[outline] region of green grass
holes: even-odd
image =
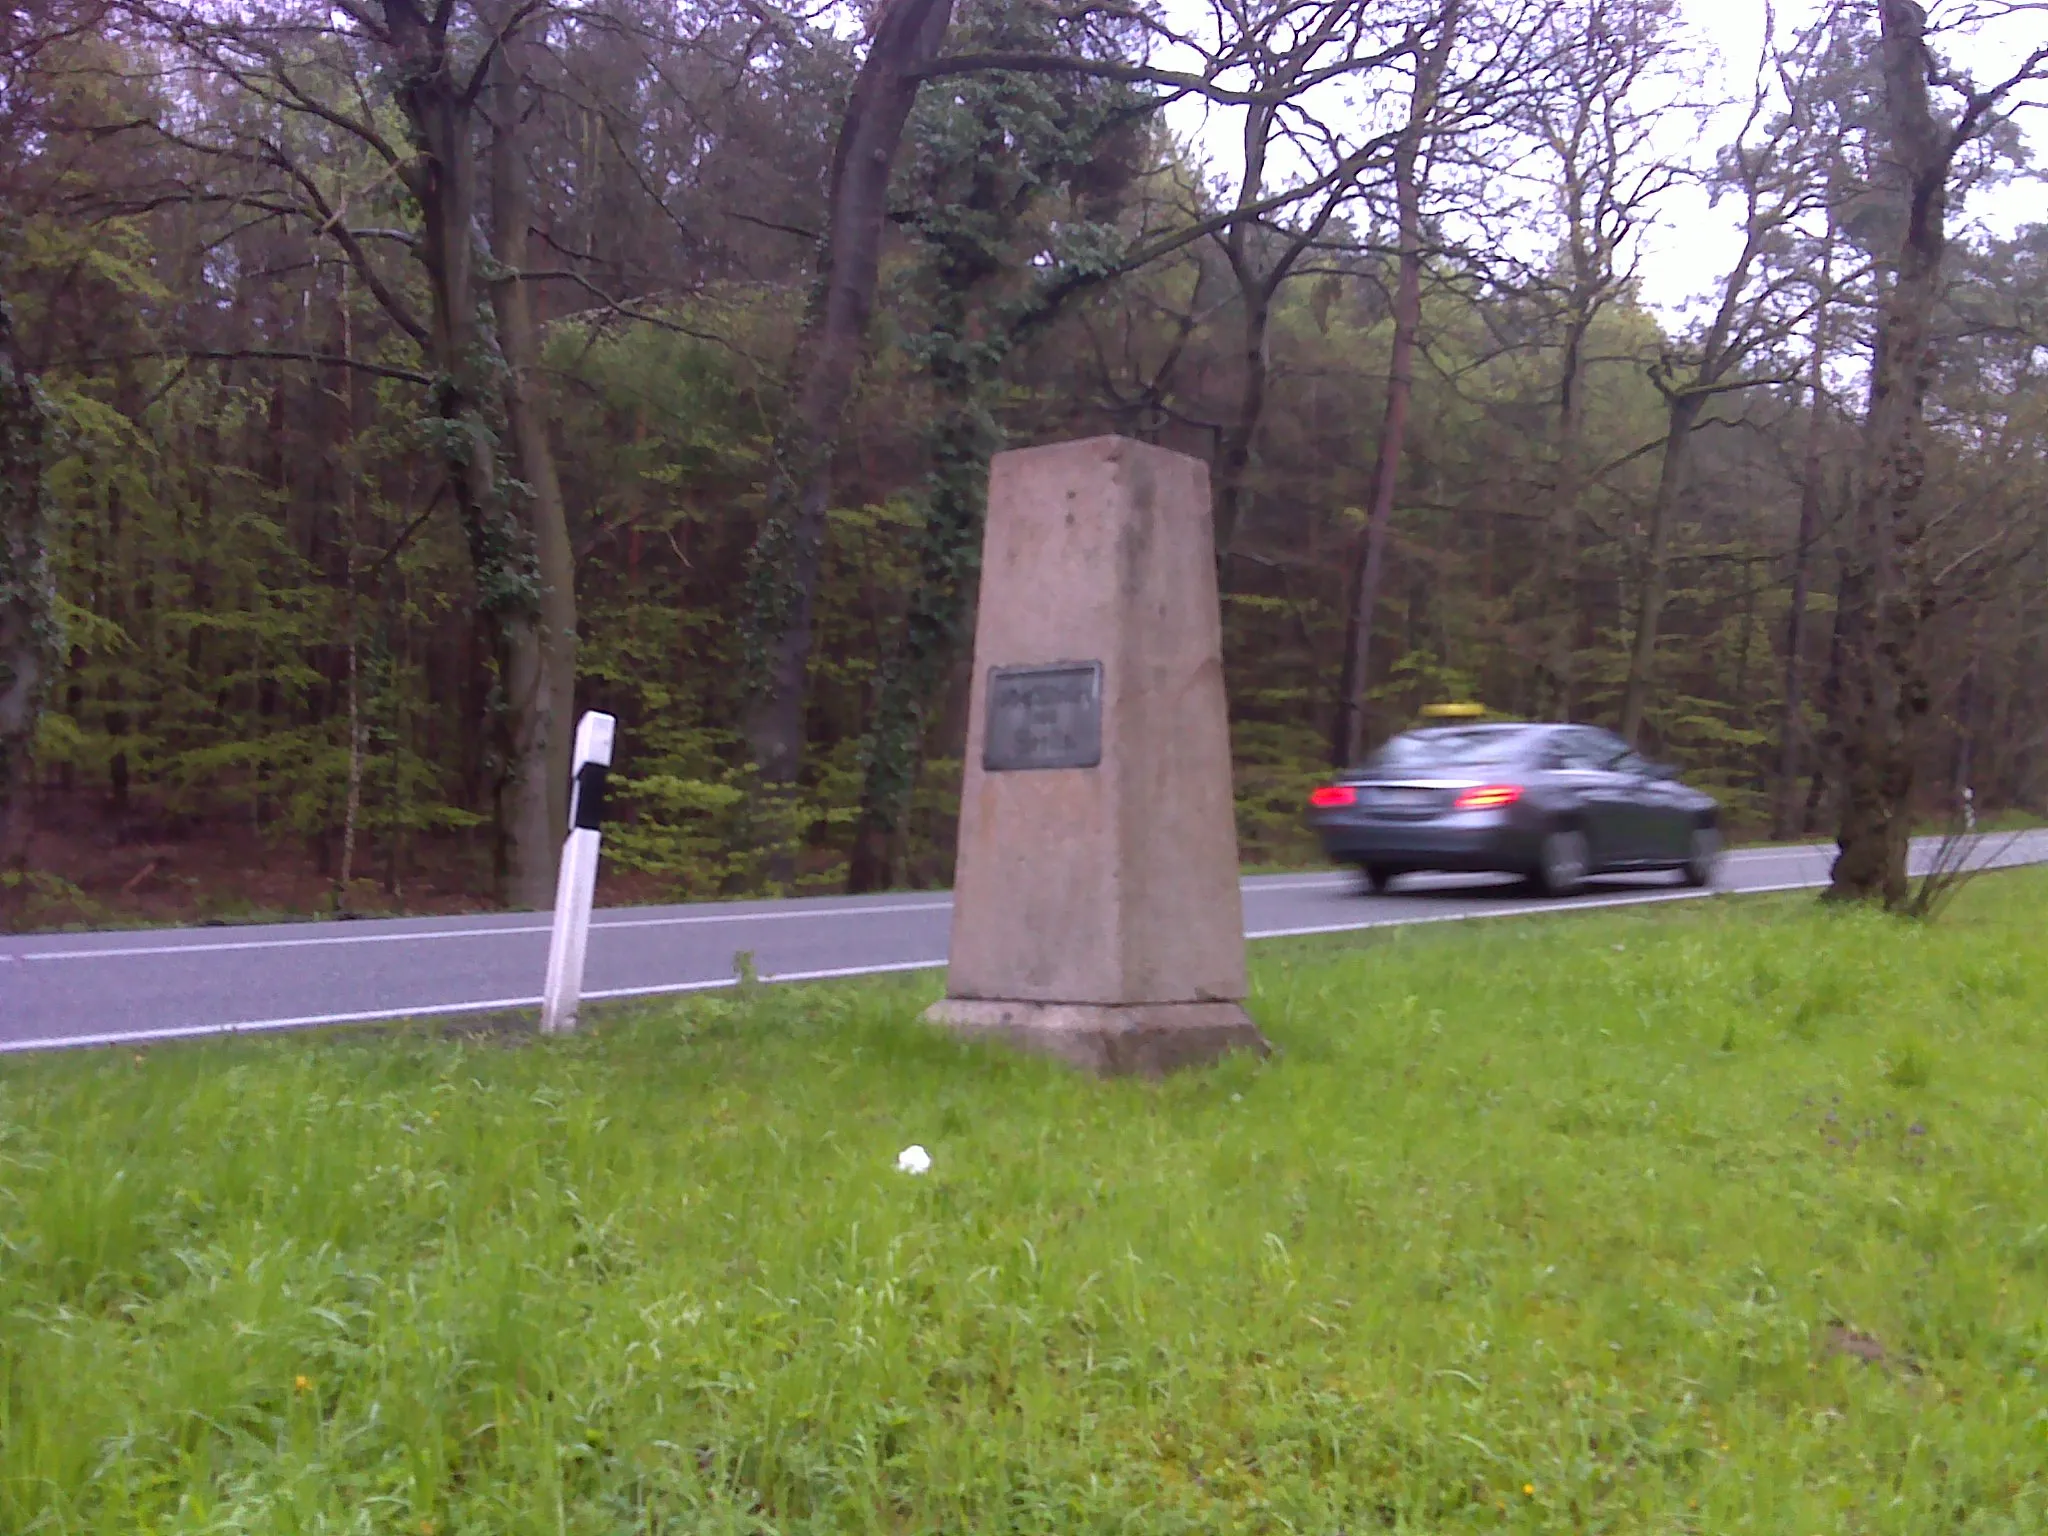
[[[1329,1532],[2041,1532],[2048,1512],[2048,873],[1980,880],[1932,927],[1775,897],[1460,926],[1260,949],[1254,1006],[1282,1053],[1160,1083],[1101,1083],[938,1036],[912,1022],[932,982],[761,991],[636,1014],[559,1044],[362,1033],[4,1062],[0,1078],[0,1532]],[[936,1158],[927,1178],[895,1172],[897,1150],[916,1140]]]

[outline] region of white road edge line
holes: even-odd
[[[1739,889],[1687,889],[1587,899],[1575,899],[1550,907],[1536,908],[1521,906],[1507,908],[1355,922],[1247,932],[1247,939],[1270,939],[1355,931],[1378,927],[1405,927],[1521,916],[1561,915],[1580,910],[1692,900],[1715,896],[1743,896],[1815,888],[1827,884],[1826,878],[1743,887]]]
[[[1260,891],[1349,887],[1357,882],[1354,874],[1335,871],[1314,874],[1259,876],[1248,876],[1243,880],[1248,891]],[[1793,857],[1831,860],[1834,852],[1832,845],[1812,844],[1791,844],[1733,849],[1723,854],[1724,863],[1748,863]]]
[[[332,945],[382,944],[549,934],[551,924],[514,925],[387,934],[344,934],[309,937],[158,945],[141,945],[27,952],[12,957],[19,962],[88,960],[247,951]],[[911,912],[949,910],[950,902],[882,904],[811,911],[762,911],[592,922],[592,932],[661,927],[875,915],[898,915]]]
[[[538,996],[459,1003],[418,1005],[398,1008],[236,1022],[231,1024],[183,1026],[0,1042],[0,1054],[73,1047],[136,1044],[416,1018],[435,1018],[538,1007],[543,999]],[[780,973],[760,978],[764,984],[811,982],[944,968],[945,959]],[[735,977],[637,987],[583,991],[583,1000],[615,1000],[731,989],[739,984]]]
[[[416,1005],[395,1009],[117,1032],[0,1042],[0,1055],[76,1047],[147,1043],[410,1018],[442,1017],[540,1006],[541,998],[533,997],[462,1003]],[[1681,890],[1579,900],[1549,908],[1518,907],[1417,917],[1376,919],[1287,929],[1247,931],[1248,941],[1521,916],[1560,915],[1579,910],[1690,900],[1719,895],[1746,896],[1816,888],[1828,882],[1826,877],[1731,889]],[[782,973],[761,978],[770,984],[831,980],[944,968],[943,959]],[[582,995],[588,1000],[611,1000],[725,989],[737,986],[737,978],[588,991]],[[2024,867],[2029,861],[2007,862],[2000,857],[1985,868]]]
[[[328,946],[403,943],[530,936],[550,933],[550,924],[540,923],[413,931],[402,933],[349,933],[242,940],[226,940],[171,944],[125,945],[21,952],[10,958],[19,963],[104,960]],[[827,919],[951,910],[950,896],[944,900],[835,907],[816,910],[778,910],[695,914],[654,918],[593,919],[593,932],[737,923]],[[1334,874],[1249,878],[1260,882],[1256,890],[1343,888],[1354,882],[1350,875]],[[1736,850],[1726,856],[1731,862],[1805,854],[1819,858],[1824,850],[1816,846],[1797,846]]]
[[[117,1031],[0,1042],[0,1055],[66,1048],[151,1043],[413,1018],[430,1018],[538,1007],[542,999],[537,996],[448,1004],[421,1004],[388,1009],[129,1031]],[[1547,909],[1522,907],[1418,917],[1377,918],[1331,925],[1247,932],[1247,940],[1267,939],[1494,918],[1559,914],[1596,907],[1636,905],[1717,895],[1746,895],[1815,887],[1825,880],[1792,882],[1737,891],[1690,890],[1591,899]],[[940,969],[948,962],[938,959],[780,973],[762,977],[764,984],[811,982]],[[594,990],[581,994],[587,1000],[616,1000],[730,989],[739,984],[734,977],[637,987]]]

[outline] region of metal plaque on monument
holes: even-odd
[[[948,994],[926,1017],[961,1033],[992,1036],[1098,1071],[1155,1073],[1267,1043],[1245,1012],[1245,953],[1207,470],[1199,461],[1125,438],[1105,437],[998,454],[992,462],[975,647],[975,669],[959,831]]]

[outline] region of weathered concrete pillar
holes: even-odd
[[[996,455],[991,470],[957,860],[948,995],[926,1017],[962,1033],[989,1034],[1097,1071],[1157,1073],[1237,1048],[1268,1049],[1245,1010],[1245,953],[1207,472],[1200,461],[1123,438],[1105,437]]]

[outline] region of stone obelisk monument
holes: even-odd
[[[1266,1042],[1245,1012],[1245,953],[1207,470],[1198,460],[1123,438],[1105,437],[998,454],[992,462],[959,834],[947,998],[926,1016],[961,1033],[990,1035],[1101,1072],[1160,1072]]]

